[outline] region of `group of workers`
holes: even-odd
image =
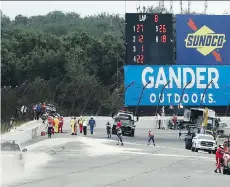
[[[121,143],[121,145],[124,145],[122,137],[122,124],[121,120],[119,120],[116,125],[116,129],[118,140],[117,146],[118,145]],[[106,138],[111,138],[111,134],[112,128],[110,123],[108,121],[106,125],[107,136],[109,136]]]
[[[44,114],[46,111],[46,103],[43,103],[43,104],[39,102],[39,104],[38,102],[35,106],[34,105],[32,109],[33,113],[32,111],[33,119],[38,120],[39,120],[43,113]]]
[[[48,122],[48,137],[51,137],[51,134],[58,133],[63,133],[63,128],[64,120],[63,116],[59,116],[51,117],[53,116],[48,116],[47,120]]]
[[[122,124],[121,120],[118,120],[117,124],[116,125],[116,129],[118,140],[117,146],[118,145],[121,143],[121,145],[124,145],[122,137]],[[155,143],[154,134],[150,129],[148,132],[148,146],[150,143],[151,140],[152,142],[155,147]],[[107,134],[107,138],[111,138],[111,132],[112,128],[110,123],[108,122],[107,121],[106,128]]]
[[[70,123],[71,131],[71,135],[77,135],[77,130],[79,126],[79,130],[81,134],[83,132],[84,135],[87,135],[87,126],[90,126],[90,131],[91,135],[92,135],[94,131],[94,127],[96,127],[96,122],[92,116],[91,117],[89,120],[84,119],[81,115],[79,119],[78,118],[78,121],[76,117],[71,117]]]

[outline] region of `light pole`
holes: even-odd
[[[150,85],[151,81],[148,81],[143,87],[140,95],[138,103],[136,108],[135,115],[136,117],[137,115],[137,113],[140,102],[142,98],[143,93],[144,89],[148,86],[149,83]]]
[[[184,92],[186,88],[192,81],[189,81],[184,87],[182,91],[182,93],[180,98],[178,108],[177,106],[176,117],[178,114],[178,110],[180,106],[184,93]]]
[[[155,112],[155,116],[157,116],[157,114],[160,102],[161,101],[163,92],[165,88],[170,82],[172,80],[169,80],[163,87],[161,91],[160,98],[159,98],[157,107]]]
[[[209,86],[213,81],[212,79],[207,85],[202,96],[202,98],[200,102],[200,108],[202,106],[203,100],[206,93],[207,89]]]

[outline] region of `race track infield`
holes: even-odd
[[[18,170],[16,176],[12,168],[11,172],[11,177],[6,177],[2,176],[2,187],[60,187],[111,187],[115,186],[124,187],[157,186],[159,185],[165,187],[169,186],[186,187],[194,186],[201,187],[213,187],[220,184],[221,180],[221,186],[230,186],[230,175],[214,174],[215,164],[214,155],[202,152],[195,153],[184,149],[184,142],[178,138],[178,131],[168,130],[155,130],[156,146],[151,145],[147,147],[147,137],[148,129],[137,129],[134,137],[124,137],[124,146],[116,145],[117,136],[113,135],[111,139],[107,139],[105,130],[101,129],[95,129],[95,135],[88,134],[85,138],[83,135],[71,136],[69,130],[65,130],[66,133],[54,135],[51,139],[44,137],[40,137],[23,145],[29,151],[24,155],[25,161],[25,167],[24,172]],[[2,175],[6,172],[2,171]]]

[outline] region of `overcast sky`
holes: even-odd
[[[76,12],[83,16],[87,15],[91,15],[99,13],[104,12],[119,14],[123,15],[127,12],[136,12],[136,8],[139,4],[142,6],[149,6],[153,5],[156,6],[160,3],[157,1],[1,1],[1,9],[3,13],[7,15],[11,18],[14,18],[16,15],[21,14],[27,16],[40,15],[44,15],[51,11],[60,10],[64,12]],[[228,12],[230,15],[230,1],[208,1],[208,6],[207,13],[218,14],[222,14]],[[202,12],[204,11],[204,2],[200,1],[199,2],[193,1],[191,3],[191,11]],[[174,13],[180,13],[180,1],[174,1]],[[183,0],[183,9],[187,9],[188,2]],[[165,7],[170,7],[170,1],[165,1]]]

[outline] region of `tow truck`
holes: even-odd
[[[135,126],[136,128],[135,124],[139,119],[139,117],[137,116],[135,117],[134,115],[134,113],[129,111],[127,111],[119,110],[116,115],[112,114],[112,117],[114,120],[112,128],[112,134],[116,134],[116,125],[119,120],[122,122],[122,134],[125,135],[130,135],[132,138],[135,134]],[[133,118],[136,118],[136,121],[135,119]]]
[[[205,108],[191,108],[189,109],[185,109],[184,112],[184,119],[181,121],[179,122],[181,123],[180,126],[184,127],[185,129],[187,125],[200,125],[202,124],[205,112]],[[215,111],[208,109],[208,117],[209,119],[213,119],[213,118],[217,119],[216,116],[216,115]]]

